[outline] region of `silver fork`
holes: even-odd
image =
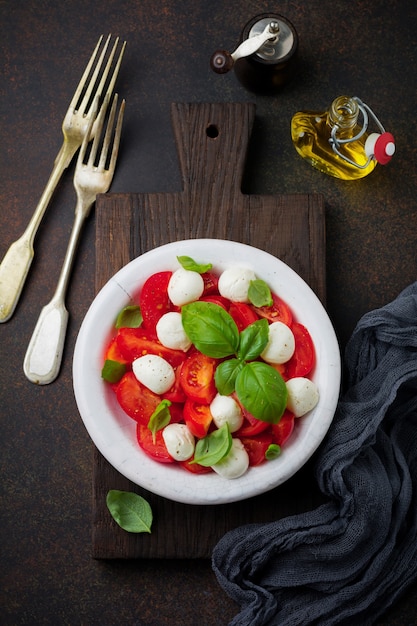
[[[99,55],[103,37],[101,36],[89,61],[63,120],[62,129],[64,138],[62,146],[55,160],[51,174],[42,195],[25,231],[21,237],[11,244],[0,265],[0,323],[5,322],[12,316],[22,291],[34,254],[34,240],[37,231],[53,193],[64,171],[69,165],[72,159],[82,142],[90,122],[94,114],[92,104],[98,94],[104,97],[112,94],[121,63],[126,43],[123,43],[105,94],[103,94],[120,38],[116,38],[103,71],[106,53],[111,38],[109,34]],[[97,131],[97,123],[91,127],[92,137]],[[96,61],[94,72],[93,67]]]
[[[43,385],[51,383],[59,373],[65,341],[66,329],[69,315],[65,305],[65,297],[79,239],[83,226],[98,193],[106,193],[110,186],[114,174],[118,152],[125,104],[124,99],[120,106],[116,125],[115,120],[118,96],[115,94],[108,120],[100,155],[97,155],[102,137],[106,111],[110,99],[107,95],[96,121],[91,117],[79,154],[75,171],[74,182],[77,198],[74,223],[62,268],[54,295],[49,303],[42,309],[26,352],[23,369],[26,376],[31,382]],[[97,123],[96,133],[86,164],[85,161],[90,133],[93,123]],[[95,108],[99,107],[97,98]]]

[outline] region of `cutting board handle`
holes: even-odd
[[[200,197],[209,197],[213,201],[230,200],[241,195],[242,180],[249,141],[254,121],[256,105],[251,103],[173,103],[171,107],[172,123],[177,146],[183,182],[183,191],[193,195],[196,201]]]

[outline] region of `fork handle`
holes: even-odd
[[[41,385],[52,383],[58,375],[60,369],[65,341],[66,332],[69,315],[62,298],[53,298],[41,311],[26,352],[23,367],[26,376],[31,382]]]
[[[12,243],[5,255],[0,265],[0,322],[5,322],[9,320],[13,313],[21,293],[34,255],[34,251],[32,241],[24,234],[13,243]]]
[[[76,152],[77,146],[64,143],[55,160],[52,172],[30,221],[21,237],[11,244],[0,265],[0,323],[8,321],[12,315],[19,299],[34,256],[34,248],[33,244],[36,233],[55,189],[64,171]]]

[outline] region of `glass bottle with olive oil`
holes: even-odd
[[[358,99],[346,96],[339,96],[332,103],[328,111],[323,112],[305,111],[296,113],[292,118],[291,127],[292,139],[297,152],[315,168],[329,175],[346,180],[354,180],[366,176],[373,171],[378,162],[388,162],[395,150],[394,140],[391,134],[387,133],[369,108]],[[383,135],[367,132],[368,120],[368,112],[372,115]],[[363,125],[360,124],[359,113],[363,115]],[[377,155],[381,152],[381,160]]]

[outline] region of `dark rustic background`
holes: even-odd
[[[60,125],[73,92],[99,35],[111,32],[129,41],[117,88],[127,102],[123,143],[112,193],[181,192],[181,176],[170,115],[171,102],[255,102],[256,115],[243,182],[245,194],[319,193],[324,195],[326,212],[327,306],[343,348],[360,315],[389,301],[417,277],[416,240],[416,118],[417,6],[413,0],[354,2],[319,0],[273,3],[236,0],[228,5],[218,0],[161,0],[108,0],[101,2],[4,1],[0,3],[0,203],[0,255],[22,233],[43,190],[60,144]],[[72,223],[75,198],[70,171],[61,182],[35,240],[35,261],[14,318],[0,326],[1,374],[1,561],[0,622],[6,624],[118,624],[161,625],[226,624],[238,610],[218,586],[207,560],[151,560],[107,561],[91,559],[91,490],[93,463],[92,445],[79,416],[72,392],[71,361],[78,328],[95,293],[95,214],[90,217],[82,241],[68,299],[70,322],[61,376],[51,386],[35,387],[25,379],[21,365],[39,310],[52,296]],[[291,115],[299,109],[325,109],[338,94],[357,95],[373,108],[397,140],[397,154],[388,167],[378,167],[368,178],[353,182],[337,181],[315,171],[299,158],[292,145],[289,131]],[[300,39],[300,58],[296,77],[277,97],[257,96],[244,90],[233,73],[220,77],[211,72],[208,59],[216,48],[234,49],[242,26],[256,14],[272,10],[293,21]],[[416,585],[377,624],[410,626],[416,622]],[[300,492],[300,504],[309,496]]]

